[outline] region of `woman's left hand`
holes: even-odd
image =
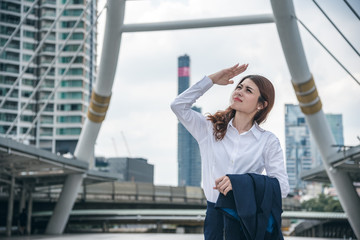
[[[228,176],[224,176],[217,179],[216,179],[215,183],[215,187],[212,188],[215,189],[216,189],[221,193],[226,196],[228,192],[232,190],[232,187],[231,182]]]

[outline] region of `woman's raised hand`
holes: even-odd
[[[232,67],[225,69],[215,73],[208,76],[212,81],[214,84],[223,85],[233,84],[235,82],[231,79],[233,78],[246,70],[248,66],[248,64],[245,64],[241,65],[237,64]]]

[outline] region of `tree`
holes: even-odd
[[[319,194],[317,198],[315,198],[302,202],[301,207],[303,209],[307,211],[330,212],[343,212],[342,206],[338,200],[334,199],[334,197],[330,196],[326,196],[326,195],[322,193],[320,194]]]

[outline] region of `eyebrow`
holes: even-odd
[[[254,89],[252,87],[248,86],[246,86],[246,88],[254,91]],[[241,83],[240,83],[237,85],[243,87],[245,86]]]

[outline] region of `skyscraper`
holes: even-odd
[[[326,114],[325,116],[335,140],[336,144],[339,145],[339,146],[334,146],[334,148],[336,148],[340,149],[340,147],[338,147],[344,145],[343,128],[342,118],[342,114]],[[314,143],[312,147],[313,160],[312,167],[314,167],[322,165],[322,158],[320,152],[315,145]],[[314,139],[313,141],[311,137],[311,141],[314,142]]]
[[[201,161],[199,147],[197,142],[179,121],[178,126],[178,186],[200,186],[201,182]],[[188,55],[178,57],[178,94],[182,93],[185,90],[189,87],[190,83],[190,59]],[[193,107],[192,109],[198,112],[201,112],[201,108]]]
[[[305,182],[301,181],[301,171],[311,170],[312,161],[311,154],[310,133],[305,121],[305,117],[298,105],[286,104],[285,107],[285,133],[286,155],[286,165],[289,181],[290,188],[291,192],[297,192],[300,190],[305,189]]]
[[[96,76],[96,18],[97,0],[44,0],[40,1],[32,0],[20,1],[2,0],[0,7],[0,42],[1,46],[0,65],[0,135],[12,138],[54,152],[64,153],[69,152],[73,153],[86,115],[91,88]]]
[[[305,117],[298,105],[286,104],[285,107],[285,128],[286,160],[286,164],[290,187],[291,191],[295,193],[305,189],[306,183],[301,180],[301,173],[322,164],[321,156],[319,151],[308,127],[305,120]],[[342,114],[326,114],[326,118],[328,122],[335,140],[337,144],[342,145],[344,141],[343,136]]]

